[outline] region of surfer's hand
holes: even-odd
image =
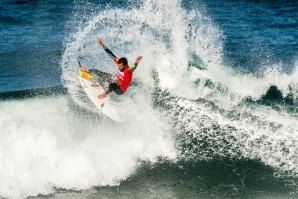
[[[142,57],[143,56],[138,56],[136,59],[135,63],[137,63],[137,64],[141,61]]]
[[[103,42],[102,41],[98,36],[96,36],[97,40],[99,44],[99,45],[104,46]]]

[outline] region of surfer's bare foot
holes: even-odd
[[[101,99],[105,98],[107,95],[108,94],[104,93],[97,96],[99,97],[97,98]]]
[[[90,85],[93,87],[99,87],[99,84],[98,83],[94,83]]]
[[[80,70],[82,72],[88,72],[90,70],[88,68],[84,67],[80,67],[79,71]]]

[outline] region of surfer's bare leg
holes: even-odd
[[[111,83],[113,81],[114,77],[113,75],[99,70],[97,69],[89,69],[89,73],[90,71],[91,73],[96,75],[102,80],[106,82]]]
[[[90,86],[95,87],[99,87],[99,82],[101,82],[101,84],[104,84],[105,82],[110,83],[112,82],[114,78],[113,79],[113,75],[99,70],[97,69],[91,69],[84,67],[80,67],[80,71],[84,72],[93,73],[91,74],[95,75],[99,77],[99,79],[95,80],[95,78],[92,80],[96,81]]]
[[[80,70],[82,72],[88,72],[90,70],[88,68],[84,67],[80,67],[79,71]]]

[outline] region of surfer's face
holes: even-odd
[[[120,64],[118,64],[118,68],[121,72],[125,67],[123,63],[122,63]]]

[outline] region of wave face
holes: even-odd
[[[230,67],[224,58],[224,32],[208,15],[204,9],[196,6],[186,9],[179,0],[143,0],[134,7],[133,0],[124,6],[97,6],[93,4],[83,5],[77,2],[74,15],[66,25],[71,30],[65,39],[65,48],[61,62],[63,86],[68,89],[68,95],[6,100],[0,102],[0,127],[1,131],[0,158],[1,197],[18,198],[53,193],[57,188],[79,190],[98,186],[117,185],[132,175],[139,167],[141,162],[155,163],[161,160],[167,160],[174,164],[179,161],[188,163],[221,159],[254,160],[273,168],[279,176],[297,177],[298,123],[297,107],[298,89],[298,61],[294,62],[292,73],[283,73],[283,63],[260,66],[267,69],[257,74],[250,73]],[[134,83],[126,94],[120,98],[114,97],[120,113],[126,120],[126,124],[117,124],[100,114],[86,97],[77,78],[77,59],[81,60],[83,65],[97,68],[110,73],[115,73],[113,62],[97,44],[95,35],[100,36],[108,47],[119,57],[126,56],[131,64],[139,54],[144,57],[134,74]],[[92,12],[84,12],[85,7],[91,8]]]

